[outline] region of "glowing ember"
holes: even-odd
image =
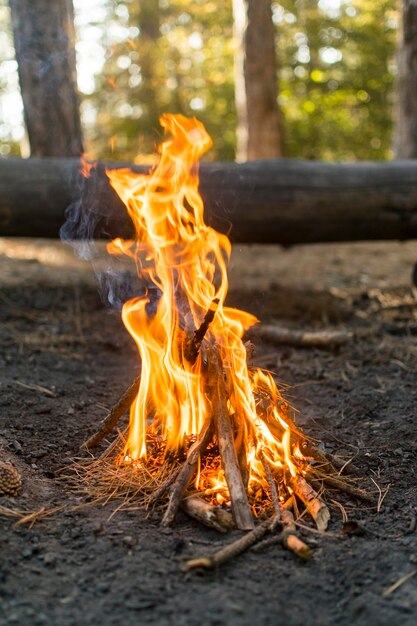
[[[269,373],[248,366],[247,346],[241,341],[245,331],[258,320],[250,314],[224,305],[228,289],[227,265],[231,249],[229,239],[204,223],[203,202],[198,190],[198,159],[212,144],[201,122],[178,115],[164,115],[160,122],[170,137],[161,146],[159,164],[147,175],[138,175],[127,169],[107,171],[111,184],[123,201],[134,224],[136,236],[134,241],[115,240],[107,247],[111,254],[127,254],[135,260],[140,281],[147,286],[146,295],[125,302],[122,314],[123,322],[136,343],[141,358],[141,374],[139,390],[131,407],[128,434],[119,463],[142,467],[168,464],[188,452],[188,459],[182,470],[184,484],[171,487],[171,502],[177,486],[177,498],[181,499],[192,478],[196,490],[220,504],[230,501],[236,525],[246,529],[253,527],[253,517],[268,503],[282,501],[295,493],[308,505],[308,495],[297,493],[308,463],[301,451],[304,438],[291,421],[288,408]],[[155,462],[155,441],[163,451]],[[321,500],[317,499],[317,507],[323,511]]]

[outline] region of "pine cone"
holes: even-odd
[[[22,483],[20,474],[17,470],[11,463],[7,462],[0,462],[0,496],[6,495],[13,496],[17,495]]]

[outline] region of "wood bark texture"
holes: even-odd
[[[204,163],[200,169],[200,191],[205,202],[205,219],[208,224],[229,235],[233,241],[244,243],[277,243],[285,245],[343,241],[409,239],[417,238],[417,161],[343,163],[325,163],[281,159],[272,161],[254,161],[243,164],[227,163]],[[80,163],[78,159],[32,159],[2,158],[0,162],[0,236],[57,237],[65,218],[65,210],[73,202],[69,212],[73,220],[66,229],[66,236],[75,238],[133,236],[132,224],[124,206],[110,186],[105,171],[106,167],[118,168],[129,164],[99,163],[89,180],[80,181]],[[77,217],[76,208],[84,205],[84,213]],[[131,166],[137,172],[147,171],[143,166]]]
[[[282,157],[282,132],[280,111],[278,105],[278,81],[275,42],[275,29],[272,20],[271,0],[233,0],[234,24],[234,34],[236,42],[235,59],[235,95],[238,118],[237,139],[237,161]]]
[[[76,73],[73,13],[72,0],[35,0],[10,0],[11,15],[19,78],[24,108],[24,117],[32,156],[78,156],[82,154],[83,149],[78,97],[76,85]]]
[[[395,116],[394,141],[394,151],[396,158],[417,159],[417,0],[400,0],[400,25],[398,37],[397,62],[398,66],[397,96]]]

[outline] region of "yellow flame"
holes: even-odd
[[[231,247],[227,237],[205,224],[203,202],[198,190],[198,160],[211,145],[211,140],[200,121],[179,115],[164,115],[160,121],[169,137],[161,146],[159,164],[148,174],[138,175],[127,169],[107,171],[111,184],[123,201],[135,227],[135,241],[114,240],[107,248],[111,254],[126,254],[135,259],[140,277],[148,289],[147,294],[124,303],[122,320],[138,347],[142,366],[139,392],[131,408],[128,437],[123,456],[133,460],[147,457],[146,434],[149,423],[156,424],[168,450],[176,450],[183,445],[185,436],[198,433],[212,408],[203,373],[204,362],[201,352],[193,364],[184,357],[184,343],[200,325],[212,302],[216,297],[220,303],[205,339],[206,345],[216,345],[220,353],[228,396],[227,405],[230,415],[237,416],[252,480],[261,480],[263,472],[259,458],[262,453],[270,465],[279,468],[285,467],[294,475],[297,467],[293,464],[290,429],[278,407],[282,404],[282,399],[271,376],[260,370],[248,372],[246,350],[242,338],[245,330],[258,321],[251,314],[223,306],[228,289],[227,268]],[[212,485],[224,494],[224,478],[217,477]],[[151,303],[150,287],[159,294]]]

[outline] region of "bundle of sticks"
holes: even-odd
[[[165,499],[167,503],[162,520],[162,526],[171,526],[180,508],[201,522],[221,532],[226,532],[233,527],[247,533],[215,555],[190,561],[186,567],[214,567],[251,546],[267,533],[272,532],[276,540],[302,558],[307,558],[310,553],[308,546],[297,536],[294,514],[298,512],[297,501],[301,501],[321,532],[327,528],[330,517],[329,508],[311,484],[315,480],[321,487],[325,482],[332,488],[344,491],[355,497],[369,501],[369,494],[340,477],[341,466],[336,457],[330,457],[310,444],[290,418],[286,416],[287,426],[302,453],[300,463],[304,470],[293,474],[285,469],[279,472],[269,463],[267,454],[258,451],[258,457],[261,461],[269,490],[268,499],[272,513],[260,523],[255,524],[254,505],[250,503],[248,495],[249,475],[246,443],[242,435],[243,430],[238,418],[229,410],[226,380],[220,349],[212,342],[205,342],[203,371],[206,393],[211,405],[211,411],[194,441],[189,447],[184,460],[159,486],[150,497],[149,505]],[[220,458],[230,500],[228,507],[218,505],[192,492],[190,486],[202,463],[214,445]],[[114,430],[119,420],[128,410],[138,393],[140,382],[140,375],[112,408],[98,430],[82,446],[89,450],[95,447]],[[189,362],[194,363],[199,355],[201,346],[216,312],[218,301],[214,299],[200,326],[185,343],[184,354]],[[282,439],[282,425],[272,420],[270,415],[263,416],[261,410],[260,417],[265,421],[271,433]],[[251,353],[251,346],[248,342],[247,354]]]

